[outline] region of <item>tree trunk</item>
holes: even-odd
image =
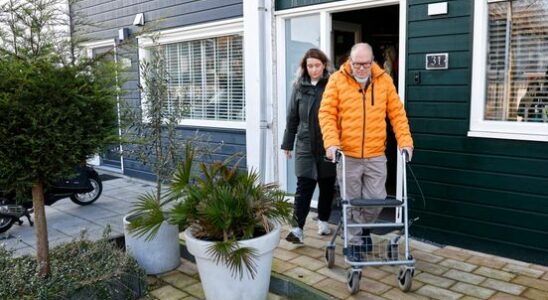
[[[38,265],[38,270],[39,276],[44,277],[48,276],[50,272],[49,248],[47,230],[47,224],[45,214],[45,207],[43,183],[44,182],[38,181],[33,184],[32,193],[34,212],[34,223],[36,239],[36,250]]]

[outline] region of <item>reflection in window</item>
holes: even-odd
[[[243,38],[239,35],[232,35],[177,43],[162,46],[165,53],[167,67],[170,77],[168,85],[170,90],[170,96],[185,104],[188,111],[187,119],[212,120],[245,121],[243,47]]]
[[[489,1],[489,10],[487,76],[487,97],[485,107],[485,120],[528,122],[548,122],[548,0],[520,0],[516,1]]]

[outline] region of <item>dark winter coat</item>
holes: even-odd
[[[310,79],[306,76],[298,80],[294,85],[287,117],[287,122],[281,149],[292,151],[295,143],[295,172],[297,177],[305,177],[313,179],[332,177],[336,176],[335,164],[324,160],[325,153],[322,136],[318,120],[318,113],[323,93],[329,77],[327,71],[315,86],[310,83]],[[297,138],[296,144],[295,137]]]

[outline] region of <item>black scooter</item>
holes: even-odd
[[[103,191],[102,182],[97,172],[91,167],[86,166],[76,168],[76,178],[62,180],[54,184],[45,191],[45,205],[51,205],[63,198],[70,198],[74,203],[85,206],[91,204],[97,200]],[[32,201],[26,201],[20,204],[17,203],[15,193],[8,193],[0,189],[0,233],[4,232],[10,229],[16,221],[19,226],[23,223],[22,218],[25,217],[28,219],[30,225],[33,226],[33,222],[30,215],[33,212]]]

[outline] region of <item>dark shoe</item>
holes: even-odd
[[[365,253],[371,252],[373,248],[372,240],[370,236],[368,235],[362,237],[363,241],[363,243],[361,246],[361,251]]]
[[[361,245],[350,245],[348,248],[347,255],[347,259],[352,262],[360,262],[362,259],[361,254],[362,248],[361,250]]]
[[[294,228],[293,230],[289,232],[290,233],[286,236],[285,240],[294,244],[303,244],[304,242],[304,238],[303,234],[302,229],[298,228]]]

